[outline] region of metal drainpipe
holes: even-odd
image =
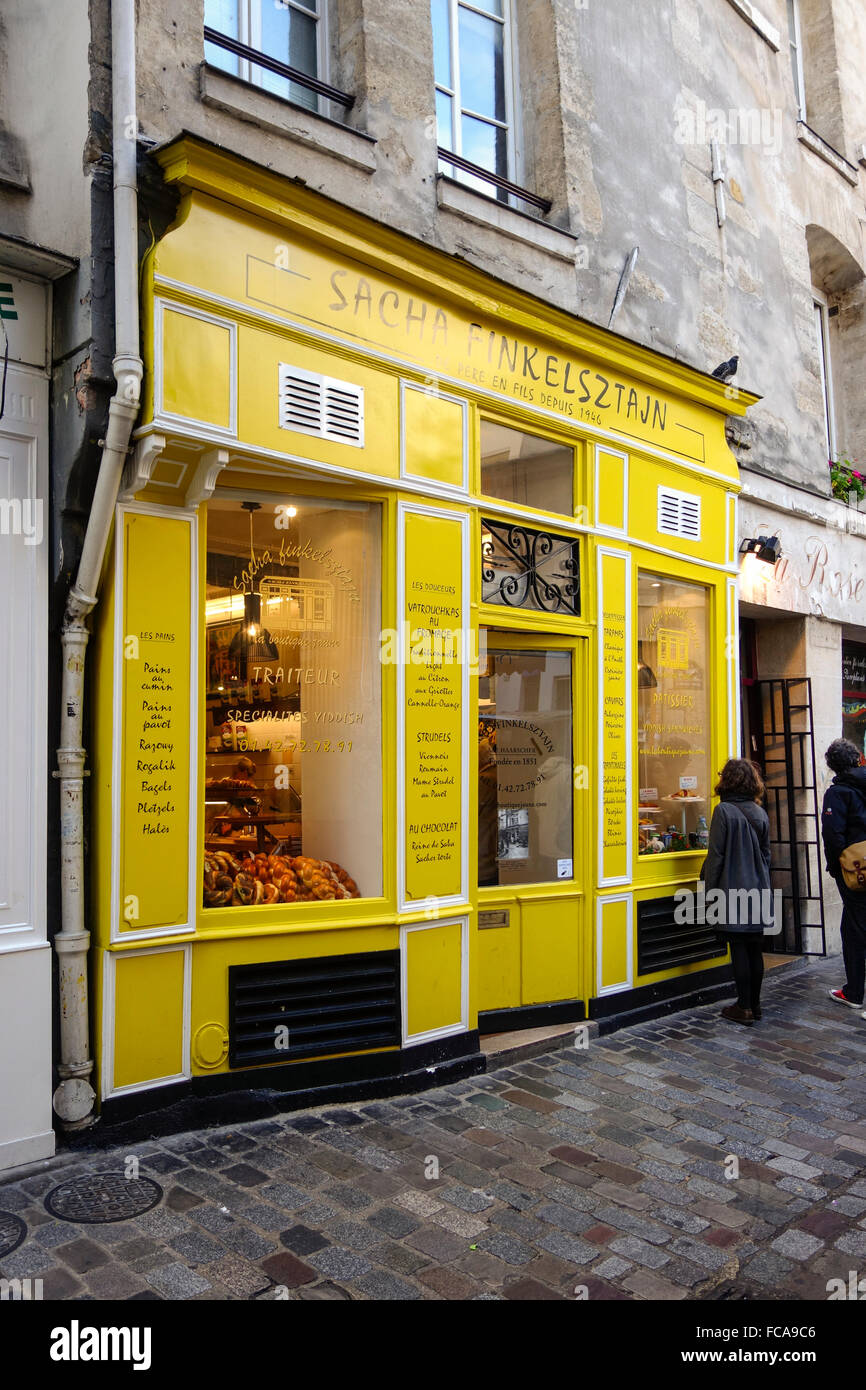
[[[61,887],[61,929],[53,939],[58,957],[61,1037],[60,1082],[54,1094],[54,1109],[68,1131],[85,1128],[94,1122],[95,1092],[89,1080],[94,1066],[90,1053],[88,1006],[88,954],[90,935],[85,927],[83,786],[86,752],[82,745],[84,677],[88,638],[87,617],[97,603],[97,590],[131,433],[139,408],[143,365],[139,352],[136,143],[135,0],[111,0],[115,326],[114,372],[117,389],[109,404],[109,415],[96,486],[76,579],[68,595],[61,636],[62,658],[61,722],[57,777],[60,782]]]

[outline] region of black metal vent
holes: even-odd
[[[400,1045],[400,952],[393,950],[229,967],[229,1066],[241,1067]]]
[[[695,961],[719,957],[725,950],[714,928],[703,924],[688,925],[675,922],[674,914],[677,904],[674,896],[641,900],[637,906],[638,975],[650,974]]]

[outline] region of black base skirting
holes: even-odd
[[[711,1002],[731,995],[733,984],[730,963],[686,976],[680,976],[590,1001],[589,1018],[599,1023],[599,1034],[604,1035],[625,1027],[645,1022],[661,1016]]]
[[[484,1072],[485,1060],[479,1049],[479,1032],[474,1030],[395,1051],[364,1054],[195,1077],[191,1080],[104,1100],[97,1128],[65,1136],[68,1147],[103,1147],[217,1125],[240,1124],[308,1108],[420,1092]]]
[[[563,1022],[582,1022],[586,1017],[584,1001],[580,1000],[569,1000],[546,1004],[540,1004],[480,1012],[478,1017],[479,1031],[481,1036],[548,1026]]]

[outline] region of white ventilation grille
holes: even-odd
[[[300,432],[356,447],[364,447],[364,389],[356,385],[310,372],[281,363],[279,369],[279,423],[281,428]]]
[[[701,538],[701,500],[699,496],[660,486],[658,490],[658,514],[657,529],[659,533],[677,536],[698,542]]]

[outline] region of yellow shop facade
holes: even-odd
[[[726,961],[711,930],[674,921],[674,894],[699,876],[718,767],[737,748],[737,473],[723,425],[755,398],[553,309],[429,248],[205,144],[187,138],[158,153],[165,178],[181,195],[176,221],[144,263],[145,402],[121,492],[94,641],[93,976],[100,1095],[106,1115],[232,1087],[276,1087],[299,1099],[420,1087],[482,1069],[480,1035],[548,1021],[615,1020],[718,985]]]

